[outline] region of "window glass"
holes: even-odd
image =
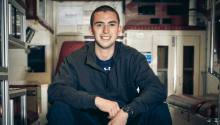
[[[160,18],[151,18],[150,20],[150,24],[160,24]]]
[[[167,15],[184,15],[185,13],[185,5],[167,5]]]
[[[158,58],[157,62],[158,66],[157,64],[157,75],[162,83],[167,87],[168,86],[167,82],[168,84],[168,46],[158,46],[158,53],[157,58],[158,56],[157,60]]]
[[[46,0],[39,0],[39,14],[41,15],[38,15],[42,17],[40,18],[44,18],[42,19],[46,20],[46,16],[45,18],[46,14],[45,11],[46,7],[45,9],[46,5]]]
[[[184,63],[183,64],[183,94],[186,94],[193,95],[193,85],[194,69],[194,46],[184,46],[183,48],[184,52],[183,59]]]
[[[28,46],[28,48],[30,51],[28,54],[28,63],[29,71],[27,72],[45,72],[45,46],[35,46],[31,45],[33,46]]]
[[[21,32],[21,19],[23,15],[23,14],[14,7],[12,5],[11,14],[12,18],[11,16],[12,28],[12,35],[16,38],[20,40]]]
[[[139,5],[138,8],[138,14],[141,15],[155,15],[155,5]]]
[[[172,24],[172,18],[163,18],[162,20],[162,24]]]

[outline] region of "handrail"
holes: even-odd
[[[210,67],[208,68],[208,72],[213,75],[216,76],[220,81],[220,74],[215,71],[214,70],[214,50],[215,34],[215,0],[212,0],[211,16],[211,33],[210,37],[211,35],[210,48],[210,61],[209,65]]]
[[[219,80],[220,81],[220,74],[215,71],[214,71],[213,67],[214,69],[214,50],[215,34],[215,0],[212,0],[211,16],[211,34],[210,49],[210,62],[209,66],[211,67],[208,68],[208,72],[213,75],[217,77]],[[219,92],[218,107],[218,124],[220,124],[220,90],[219,88]],[[218,83],[220,84],[220,82]]]
[[[8,0],[2,0],[1,11],[1,41],[2,51],[1,49],[2,55],[2,67],[7,68],[8,68]],[[1,91],[2,109],[2,124],[5,125],[9,125],[9,119],[8,121],[9,113],[9,95],[8,82],[7,80],[3,80],[1,83]]]

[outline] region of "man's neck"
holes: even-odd
[[[107,49],[100,48],[96,43],[95,45],[95,53],[97,57],[101,60],[106,61],[104,60],[109,60],[113,55],[114,54],[115,44],[109,48]]]

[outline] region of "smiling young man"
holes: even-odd
[[[94,35],[95,41],[69,54],[65,59],[48,90],[48,100],[52,105],[47,114],[48,124],[53,125],[101,125],[99,124],[107,125],[123,125],[127,124],[134,125],[170,125],[172,124],[170,115],[167,104],[163,103],[167,98],[166,88],[155,75],[149,66],[145,57],[135,49],[116,41],[117,37],[121,32],[120,20],[117,12],[112,8],[108,6],[101,6],[92,13],[89,30],[91,35]],[[137,90],[138,86],[140,90],[139,94]]]

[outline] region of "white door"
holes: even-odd
[[[199,55],[200,37],[198,36],[177,36],[177,68],[176,72],[177,72],[176,76],[177,84],[177,94],[182,94],[198,95],[199,85],[199,74],[200,76],[199,67]]]
[[[161,82],[167,86],[168,95],[174,94],[185,94],[198,95],[199,73],[199,36],[153,36],[153,42],[152,63],[152,68],[155,74],[160,78]]]
[[[168,95],[174,93],[174,72],[174,58],[173,58],[175,55],[175,46],[172,45],[172,41],[174,41],[175,36],[153,36],[153,45],[152,60],[151,65],[153,70],[156,75],[160,78],[161,82],[167,86]]]

